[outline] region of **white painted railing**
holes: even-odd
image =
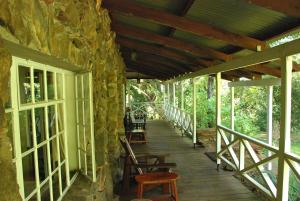
[[[130,105],[132,113],[135,116],[146,116],[147,119],[157,119],[164,115],[163,106],[163,104],[159,102],[140,102],[136,103],[131,103]]]
[[[277,183],[279,171],[282,171],[279,166],[273,167],[273,170],[268,169],[268,164],[271,163],[275,164],[279,164],[279,157],[280,153],[278,148],[265,143],[260,141],[238,132],[232,130],[221,125],[217,125],[217,135],[221,135],[222,149],[217,153],[217,157],[230,166],[235,170],[244,178],[253,184],[273,200],[276,200],[278,186]],[[287,163],[289,167],[284,167],[290,169],[290,174],[284,175],[286,177],[290,178],[292,172],[300,182],[300,157],[289,153],[284,153],[284,159]],[[263,155],[256,152],[257,149],[272,153]],[[255,177],[253,177],[253,173],[257,173]]]
[[[192,114],[189,113],[181,109],[168,104],[165,104],[164,108],[165,116],[167,119],[169,121],[174,123],[174,125],[178,127],[187,134],[192,136],[193,134],[193,121]]]

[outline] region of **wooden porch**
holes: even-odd
[[[218,172],[216,169],[216,163],[210,160],[205,154],[206,148],[195,148],[194,150],[192,140],[187,137],[182,137],[180,133],[175,130],[167,121],[159,120],[155,120],[147,122],[147,136],[148,144],[140,144],[132,145],[132,147],[136,153],[143,153],[170,154],[166,161],[172,162],[176,162],[177,166],[174,172],[178,173],[180,177],[178,184],[179,197],[181,201],[216,201],[221,200],[223,201],[228,200],[233,201],[245,200],[249,201],[254,200],[261,200],[257,195],[252,192],[233,176],[234,172],[230,172],[221,170]],[[121,196],[121,201],[127,201],[134,198],[135,194],[131,194],[130,196]]]

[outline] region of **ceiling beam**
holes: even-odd
[[[211,58],[220,60],[225,61],[227,61],[232,57],[228,55],[210,48],[205,48],[197,46],[191,43],[185,42],[177,39],[164,36],[154,33],[146,31],[130,26],[126,26],[119,23],[113,23],[112,25],[112,29],[119,35],[125,36],[127,37],[131,37],[161,45],[171,48],[177,49],[178,50],[183,51],[201,58]]]
[[[170,59],[180,62],[190,64],[191,64],[195,61],[193,59],[187,56],[178,53],[173,50],[169,50],[169,49],[163,47],[159,47],[145,43],[138,42],[130,39],[117,37],[116,42],[123,47],[125,47],[136,50],[141,51],[146,53],[161,56]],[[192,70],[192,68],[191,68],[187,70]]]
[[[225,41],[230,44],[244,48],[256,51],[258,46],[260,46],[264,49],[266,47],[265,42],[246,36],[241,35],[222,30],[200,22],[171,14],[161,10],[150,8],[144,7],[134,3],[128,0],[105,0],[102,5],[107,8],[113,12],[117,11],[128,15],[132,15],[140,17],[156,23],[171,27],[198,35],[212,39],[216,39],[221,41]]]
[[[122,48],[124,49],[121,49],[123,57],[124,55],[126,59],[127,58],[131,58],[132,54],[136,54],[136,58],[135,59],[139,61],[144,60],[142,61],[147,61],[151,62],[168,67],[168,70],[172,70],[177,72],[178,73],[182,73],[189,72],[189,71],[184,64],[180,65],[177,63],[171,60],[168,60],[162,57],[153,55],[151,54],[146,54],[142,52],[138,52],[133,50]]]
[[[126,47],[140,51],[150,54],[152,54],[165,57],[174,60],[184,63],[188,64],[189,68],[190,67],[189,71],[194,71],[199,69],[199,65],[207,67],[216,65],[216,64],[209,61],[207,61],[199,59],[196,60],[168,49],[162,47],[158,47],[144,43],[136,42],[132,40],[124,38],[121,38],[117,37],[117,43],[118,43],[122,46]],[[247,67],[248,70],[260,73],[271,75],[276,77],[280,77],[281,73],[279,69],[273,68],[267,66],[262,64],[258,64],[258,65]]]
[[[142,69],[150,71],[156,74],[157,75],[162,75],[166,77],[174,77],[178,75],[180,75],[180,73],[172,71],[167,67],[156,63],[154,62],[149,62],[138,60],[132,60],[125,58],[125,63],[130,65],[134,64],[138,66]]]
[[[166,79],[171,77],[173,77],[169,75],[165,75],[165,74],[160,72],[160,73],[154,71],[148,68],[146,68],[142,65],[139,65],[133,62],[126,62],[127,69],[128,68],[135,70],[137,72],[147,75],[154,77],[157,79]]]
[[[179,12],[177,15],[182,17],[186,15],[189,10],[192,6],[195,1],[196,0],[186,0],[186,2],[185,2],[183,7]],[[167,35],[167,36],[171,36],[175,33],[176,29],[177,28],[171,27],[168,32]]]
[[[250,4],[254,4],[269,9],[286,14],[286,15],[291,16],[298,18],[300,18],[300,7],[299,0],[284,0],[286,1],[278,0],[248,0],[249,5]]]

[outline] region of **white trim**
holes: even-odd
[[[250,86],[248,87],[255,86],[280,86],[281,84],[281,79],[279,78],[268,78],[270,79],[255,80],[239,81],[233,82],[229,82],[228,85],[229,87],[233,87]]]

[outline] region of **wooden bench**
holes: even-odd
[[[168,200],[170,198],[175,201],[179,201],[178,196],[178,194],[176,182],[178,178],[178,174],[171,172],[152,172],[154,173],[149,173],[135,176],[135,178],[138,184],[137,193],[137,198],[143,198],[144,189],[146,185],[163,185],[164,193],[168,193],[160,196],[159,196],[155,198],[150,198],[153,200],[162,200],[166,199]]]

